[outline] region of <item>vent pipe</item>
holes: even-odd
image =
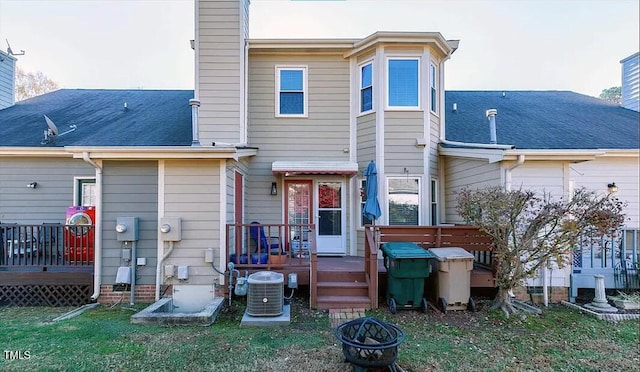
[[[194,98],[189,100],[189,104],[192,109],[192,147],[197,147],[201,146],[199,140],[199,126],[198,115],[200,103],[201,102],[197,99]]]
[[[490,128],[490,144],[497,144],[496,123],[495,118],[497,114],[497,109],[490,109],[486,111],[486,115],[489,120]]]

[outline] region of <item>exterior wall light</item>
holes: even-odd
[[[271,195],[277,195],[277,184],[276,182],[272,182],[270,192]]]
[[[618,188],[614,181],[611,183],[607,184],[608,190],[610,193],[614,193],[618,191]]]

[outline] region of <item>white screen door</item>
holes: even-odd
[[[317,183],[317,201],[316,205],[317,217],[316,227],[317,235],[317,253],[327,255],[332,254],[341,255],[345,254],[345,238],[346,222],[344,208],[345,203],[344,199],[343,182],[337,181],[327,182],[323,181]]]

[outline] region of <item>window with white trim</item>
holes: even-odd
[[[420,64],[418,58],[389,58],[387,61],[387,108],[409,109],[414,108],[418,109],[420,100],[419,87],[419,72]]]
[[[387,181],[388,203],[388,225],[420,225],[420,179],[416,177],[389,177]]]
[[[360,71],[360,112],[362,113],[374,110],[373,109],[373,64],[370,62],[361,66]]]
[[[430,190],[430,198],[431,216],[430,214],[431,221],[431,225],[434,226],[439,223],[438,218],[438,184],[437,179],[431,179]]]
[[[360,215],[360,223],[359,227],[363,227],[368,224],[372,224],[373,222],[372,220],[367,218],[364,214],[363,211],[366,200],[366,179],[362,179],[358,182],[360,182],[360,209],[359,207]]]
[[[307,67],[276,67],[276,116],[282,116],[305,117],[307,113]]]
[[[437,111],[438,100],[438,76],[436,67],[432,62],[430,65],[430,95],[431,99],[430,106],[430,110],[435,113],[439,112]]]
[[[73,204],[76,206],[96,206],[96,182],[95,178],[75,178],[74,193],[74,199]]]

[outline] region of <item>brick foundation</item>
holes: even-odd
[[[104,303],[117,303],[115,302],[129,303],[130,299],[130,291],[123,292],[121,291],[113,291],[113,285],[101,285],[100,295],[97,302]],[[155,285],[135,285],[135,303],[153,303],[155,300]]]
[[[550,303],[558,303],[569,300],[569,287],[549,287],[548,290]],[[524,301],[530,301],[532,298],[534,303],[543,303],[544,299],[542,293],[538,294],[534,294],[530,295],[527,291],[527,287],[517,287],[513,292],[517,299]]]
[[[115,302],[129,303],[130,299],[130,292],[113,291],[113,285],[101,285],[101,291],[97,302],[104,303],[117,303]],[[135,296],[135,303],[151,303],[155,302],[155,285],[136,285]],[[172,285],[162,285],[160,292],[160,297],[171,297],[173,293],[172,290]],[[227,288],[216,284],[215,289],[215,297],[226,297]]]

